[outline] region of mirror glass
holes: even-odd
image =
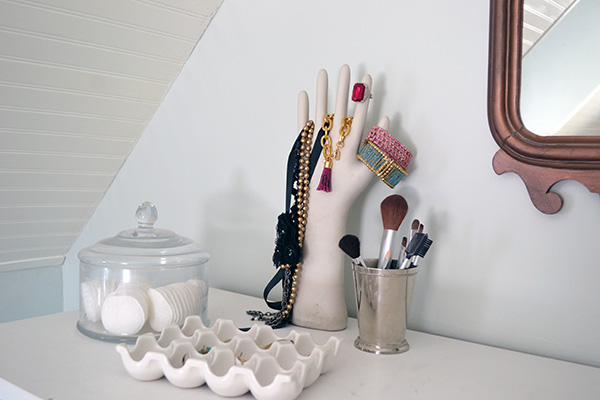
[[[523,18],[523,43],[520,108],[522,121],[528,130],[542,136],[554,135],[569,136],[600,136],[600,52],[597,45],[600,41],[600,0],[525,0]]]

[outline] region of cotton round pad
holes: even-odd
[[[95,280],[82,282],[80,289],[81,291],[81,298],[83,309],[88,319],[93,322],[99,322],[101,319],[101,308],[106,297],[115,291],[117,285],[116,281],[109,280],[105,281],[97,279]]]
[[[100,316],[101,307],[100,300],[98,297],[99,291],[99,287],[97,281],[87,281],[82,283],[80,288],[82,305],[87,318],[88,319],[93,322],[97,322],[100,321],[101,315]]]
[[[163,293],[163,288],[158,288],[154,289],[152,288],[148,290],[148,296],[150,300],[150,310],[149,321],[153,330],[160,332],[166,327],[172,324],[175,318],[174,311],[171,303]]]
[[[122,335],[133,335],[139,332],[146,322],[148,315],[148,303],[147,298],[144,292],[140,290],[118,290],[107,297],[102,306],[101,313],[102,324],[107,331],[113,334]]]

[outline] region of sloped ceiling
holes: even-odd
[[[90,1],[54,0],[0,0],[0,271],[62,264],[64,256],[81,231],[163,99],[223,0],[112,0]]]
[[[578,0],[524,0],[523,30],[523,42],[522,51],[524,55],[541,40],[545,33],[549,31],[565,14]]]

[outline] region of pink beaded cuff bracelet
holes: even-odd
[[[412,153],[396,139],[384,130],[374,125],[364,141],[364,146],[356,157],[359,159],[386,184],[393,189],[407,174],[405,169],[408,165],[412,157]]]
[[[377,126],[373,126],[366,138],[366,140],[370,141],[374,144],[403,168],[406,169],[413,156],[412,153],[395,138],[383,129]]]

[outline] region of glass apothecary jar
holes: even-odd
[[[175,324],[181,326],[188,315],[199,315],[206,326],[210,325],[207,316],[208,278],[207,264],[211,255],[193,241],[168,230],[153,228],[158,216],[156,208],[151,202],[145,202],[138,207],[136,214],[138,228],[124,231],[113,237],[105,239],[79,252],[80,266],[80,316],[77,327],[83,334],[96,339],[115,342],[134,342],[140,335],[151,332],[157,335],[167,326]]]

